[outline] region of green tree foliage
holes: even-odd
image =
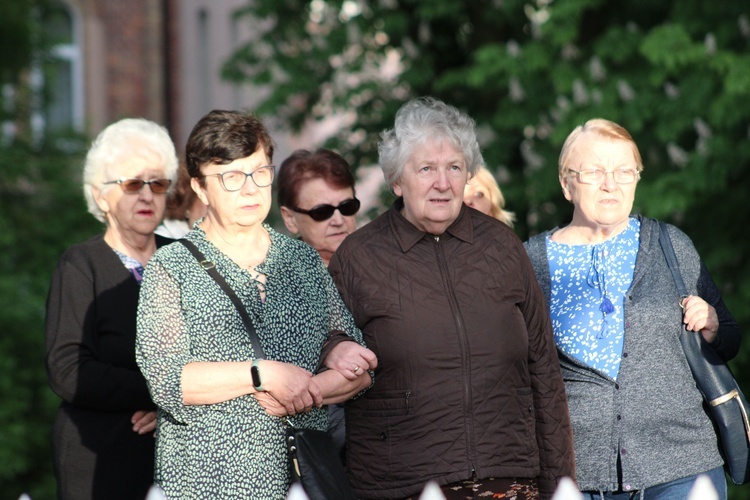
[[[55,411],[59,401],[48,389],[44,367],[44,327],[45,303],[50,277],[59,256],[65,248],[74,242],[88,238],[99,230],[99,224],[86,211],[78,180],[80,175],[80,157],[62,153],[50,147],[30,148],[22,143],[0,149],[0,239],[0,293],[4,307],[0,308],[0,409],[0,481],[3,498],[16,498],[25,491],[35,499],[54,498],[54,485],[51,475],[51,430]]]
[[[32,89],[28,83],[31,65],[45,60],[46,35],[40,32],[38,23],[29,22],[42,15],[47,2],[31,0],[0,0],[0,46],[3,55],[0,60],[0,121],[3,125],[0,135],[0,285],[0,386],[0,498],[16,499],[25,491],[35,500],[55,497],[52,473],[51,431],[58,400],[47,387],[44,365],[44,330],[45,302],[51,274],[59,256],[66,247],[99,231],[99,224],[86,211],[80,185],[81,153],[86,148],[80,137],[73,135],[51,137],[41,140],[31,134],[32,110],[42,105],[45,97],[42,89]]]
[[[521,215],[518,231],[522,238],[570,219],[570,208],[560,194],[556,161],[563,140],[574,127],[592,117],[605,117],[621,123],[634,135],[644,158],[645,170],[636,201],[638,212],[675,222],[691,235],[733,303],[742,304],[750,292],[742,284],[749,272],[742,260],[741,233],[749,213],[740,203],[749,194],[746,181],[750,151],[750,108],[741,104],[750,96],[750,16],[739,3],[722,2],[713,4],[686,0],[663,2],[636,0],[623,5],[602,0],[520,1],[387,0],[382,2],[277,0],[255,0],[235,15],[253,22],[259,37],[239,49],[225,65],[224,74],[229,79],[267,85],[271,91],[257,111],[283,120],[297,130],[310,120],[321,120],[337,112],[354,111],[356,119],[328,141],[356,164],[375,163],[378,133],[391,126],[395,111],[409,96],[434,95],[465,110],[477,120],[486,162],[498,175],[511,207]],[[749,320],[741,307],[735,307],[738,317]]]
[[[225,64],[224,76],[238,82],[249,80],[269,87],[268,97],[257,111],[298,127],[344,111],[357,114],[355,120],[328,141],[355,165],[375,163],[378,132],[392,126],[394,112],[409,97],[431,94],[468,112],[477,121],[486,162],[499,179],[510,209],[520,215],[517,231],[522,238],[570,220],[571,208],[562,196],[557,178],[557,157],[566,135],[576,126],[593,117],[605,117],[626,126],[638,144],[646,166],[636,199],[636,211],[674,223],[691,236],[724,294],[726,302],[746,331],[750,325],[750,268],[747,238],[743,237],[750,215],[745,203],[750,197],[750,108],[745,104],[750,96],[750,12],[742,2],[707,2],[688,0],[610,2],[603,0],[382,0],[377,2],[320,0],[254,0],[235,15],[252,23],[259,37],[238,50]],[[749,342],[732,365],[750,392]]]
[[[26,18],[30,15],[30,8],[33,0],[2,0],[0,4],[4,14],[0,18],[0,47],[2,47],[2,63],[0,67],[0,82],[7,82],[15,79],[22,70],[28,66],[32,53],[32,25],[27,22],[20,23],[19,20]]]

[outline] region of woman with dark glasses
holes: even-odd
[[[360,202],[355,195],[355,181],[347,161],[336,152],[326,149],[319,149],[314,152],[300,148],[282,162],[278,175],[278,200],[285,226],[293,234],[297,235],[317,251],[327,266],[333,254],[344,239],[356,229],[356,214],[360,207]],[[328,431],[337,447],[344,462],[345,460],[345,436],[344,409],[342,404],[329,406],[329,418]]]
[[[342,156],[332,150],[320,149],[314,152],[299,149],[282,162],[278,175],[278,200],[285,226],[292,234],[299,235],[301,239],[317,250],[326,265],[344,238],[356,229],[356,221],[355,216],[360,207],[360,202],[355,196],[355,183],[348,163]]]
[[[56,417],[53,434],[54,465],[60,499],[144,499],[153,483],[155,411],[145,380],[135,363],[136,311],[142,272],[158,247],[171,241],[153,234],[164,214],[167,192],[177,175],[178,162],[172,141],[164,127],[143,119],[124,119],[109,126],[96,138],[87,154],[83,175],[83,186],[89,212],[107,226],[103,234],[71,247],[62,255],[52,277],[47,304],[46,331],[46,365],[50,386],[63,400]]]

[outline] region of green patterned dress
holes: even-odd
[[[251,394],[215,405],[183,405],[180,380],[183,367],[186,363],[202,361],[246,361],[254,358],[253,349],[240,316],[226,294],[200,266],[184,245],[174,242],[156,252],[145,269],[138,310],[136,360],[147,381],[153,399],[159,407],[157,432],[155,480],[170,499],[209,498],[284,499],[290,484],[282,420],[267,414]],[[201,229],[194,229],[185,237],[198,246],[234,290],[250,314],[267,358],[292,363],[314,372],[323,344],[331,331],[343,331],[362,345],[362,338],[317,252],[304,243],[289,238],[264,225],[272,240],[266,260],[256,269],[267,276],[265,303],[251,273],[241,268],[210,243]],[[325,407],[292,418],[295,425],[326,429],[327,412]]]

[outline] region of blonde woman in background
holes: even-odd
[[[505,204],[505,200],[503,195],[496,180],[492,174],[486,167],[482,166],[472,178],[467,183],[464,190],[464,203],[470,207],[480,211],[497,219],[512,228],[515,220],[515,214],[504,209]]]

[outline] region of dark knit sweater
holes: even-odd
[[[132,430],[131,416],[138,410],[155,410],[144,379],[135,362],[136,311],[140,286],[100,234],[87,241],[74,245],[63,253],[52,276],[47,302],[46,333],[46,368],[51,389],[63,400],[57,414],[53,433],[54,460],[59,498],[143,499],[153,481],[154,439],[152,434],[140,435]],[[157,246],[172,241],[157,236]]]

